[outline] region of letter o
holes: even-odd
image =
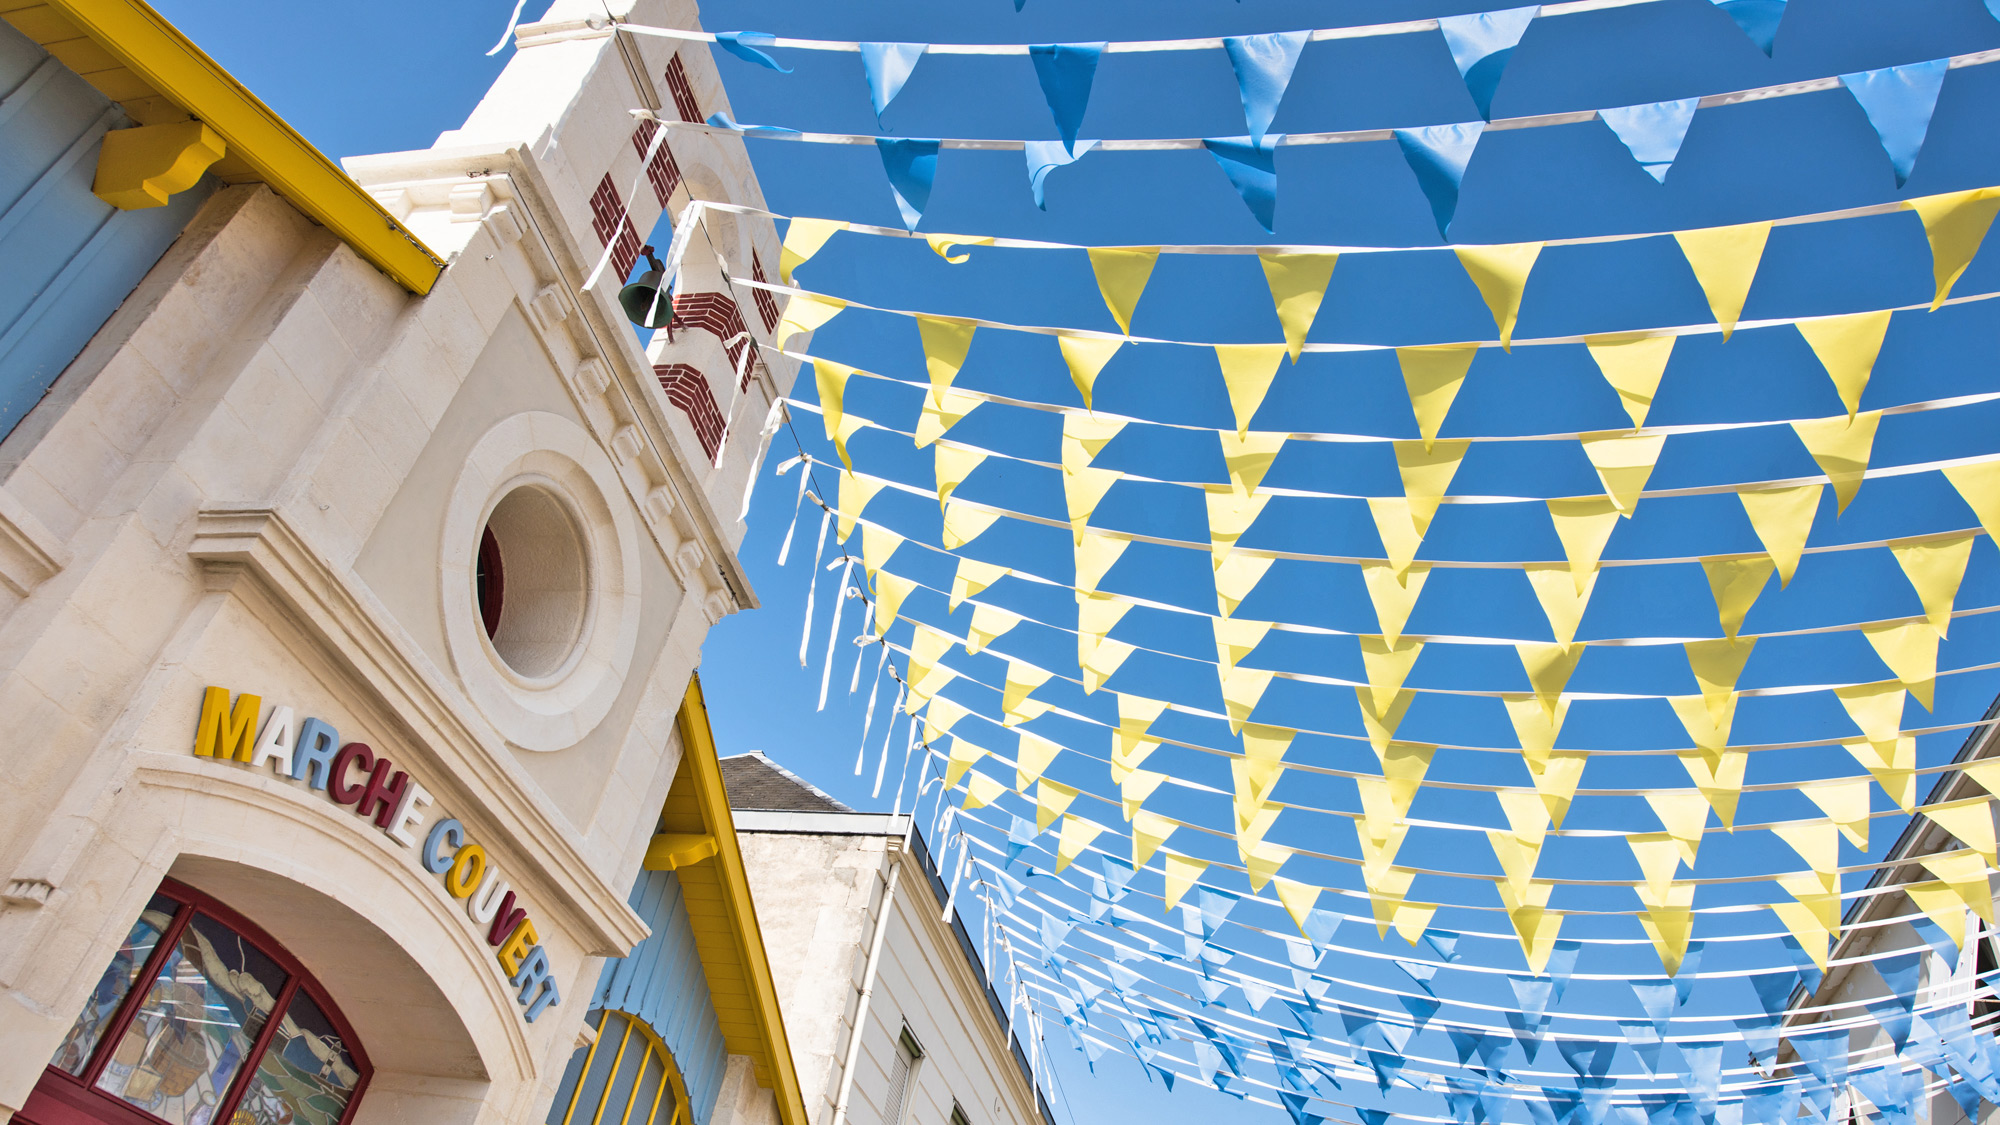
[[[481,881],[488,862],[483,847],[475,843],[465,845],[458,850],[445,880],[446,888],[453,897],[463,899],[473,892]]]
[[[462,823],[456,819],[447,819],[437,823],[427,835],[421,855],[421,861],[426,870],[434,874],[443,874],[452,867],[453,857],[440,848],[441,843],[455,850],[464,843],[465,832]]]

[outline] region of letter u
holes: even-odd
[[[510,889],[507,882],[499,878],[497,864],[488,864],[485,878],[478,890],[467,897],[466,906],[468,914],[475,923],[482,925],[489,924],[499,911],[501,903]]]

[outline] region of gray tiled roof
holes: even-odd
[[[815,812],[852,812],[850,808],[762,755],[755,752],[721,759],[719,764],[731,809]]]

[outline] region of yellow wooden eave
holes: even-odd
[[[703,835],[713,839],[713,855],[676,868],[701,964],[729,1053],[751,1057],[759,1084],[773,1090],[783,1125],[809,1124],[735,831],[698,675],[691,680],[676,720],[684,752],[663,809],[660,832],[674,840],[661,849],[685,851],[682,840]]]
[[[226,141],[227,155],[211,170],[226,183],[265,183],[304,213],[339,236],[358,253],[413,293],[428,293],[444,263],[365,190],[143,0],[0,0],[0,16],[122,107],[135,122],[146,125],[193,119],[203,122]]]

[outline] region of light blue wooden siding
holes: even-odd
[[[592,1006],[610,1008],[629,1013],[648,1023],[671,1050],[686,1082],[695,1125],[708,1125],[727,1063],[727,1050],[702,969],[677,875],[671,872],[643,872],[628,901],[651,929],[651,936],[634,949],[629,957],[608,961]]]
[[[181,232],[214,185],[211,178],[162,207],[120,212],[90,193],[104,132],[130,124],[121,110],[81,78],[12,28],[0,23],[0,264],[0,438],[12,431]]]

